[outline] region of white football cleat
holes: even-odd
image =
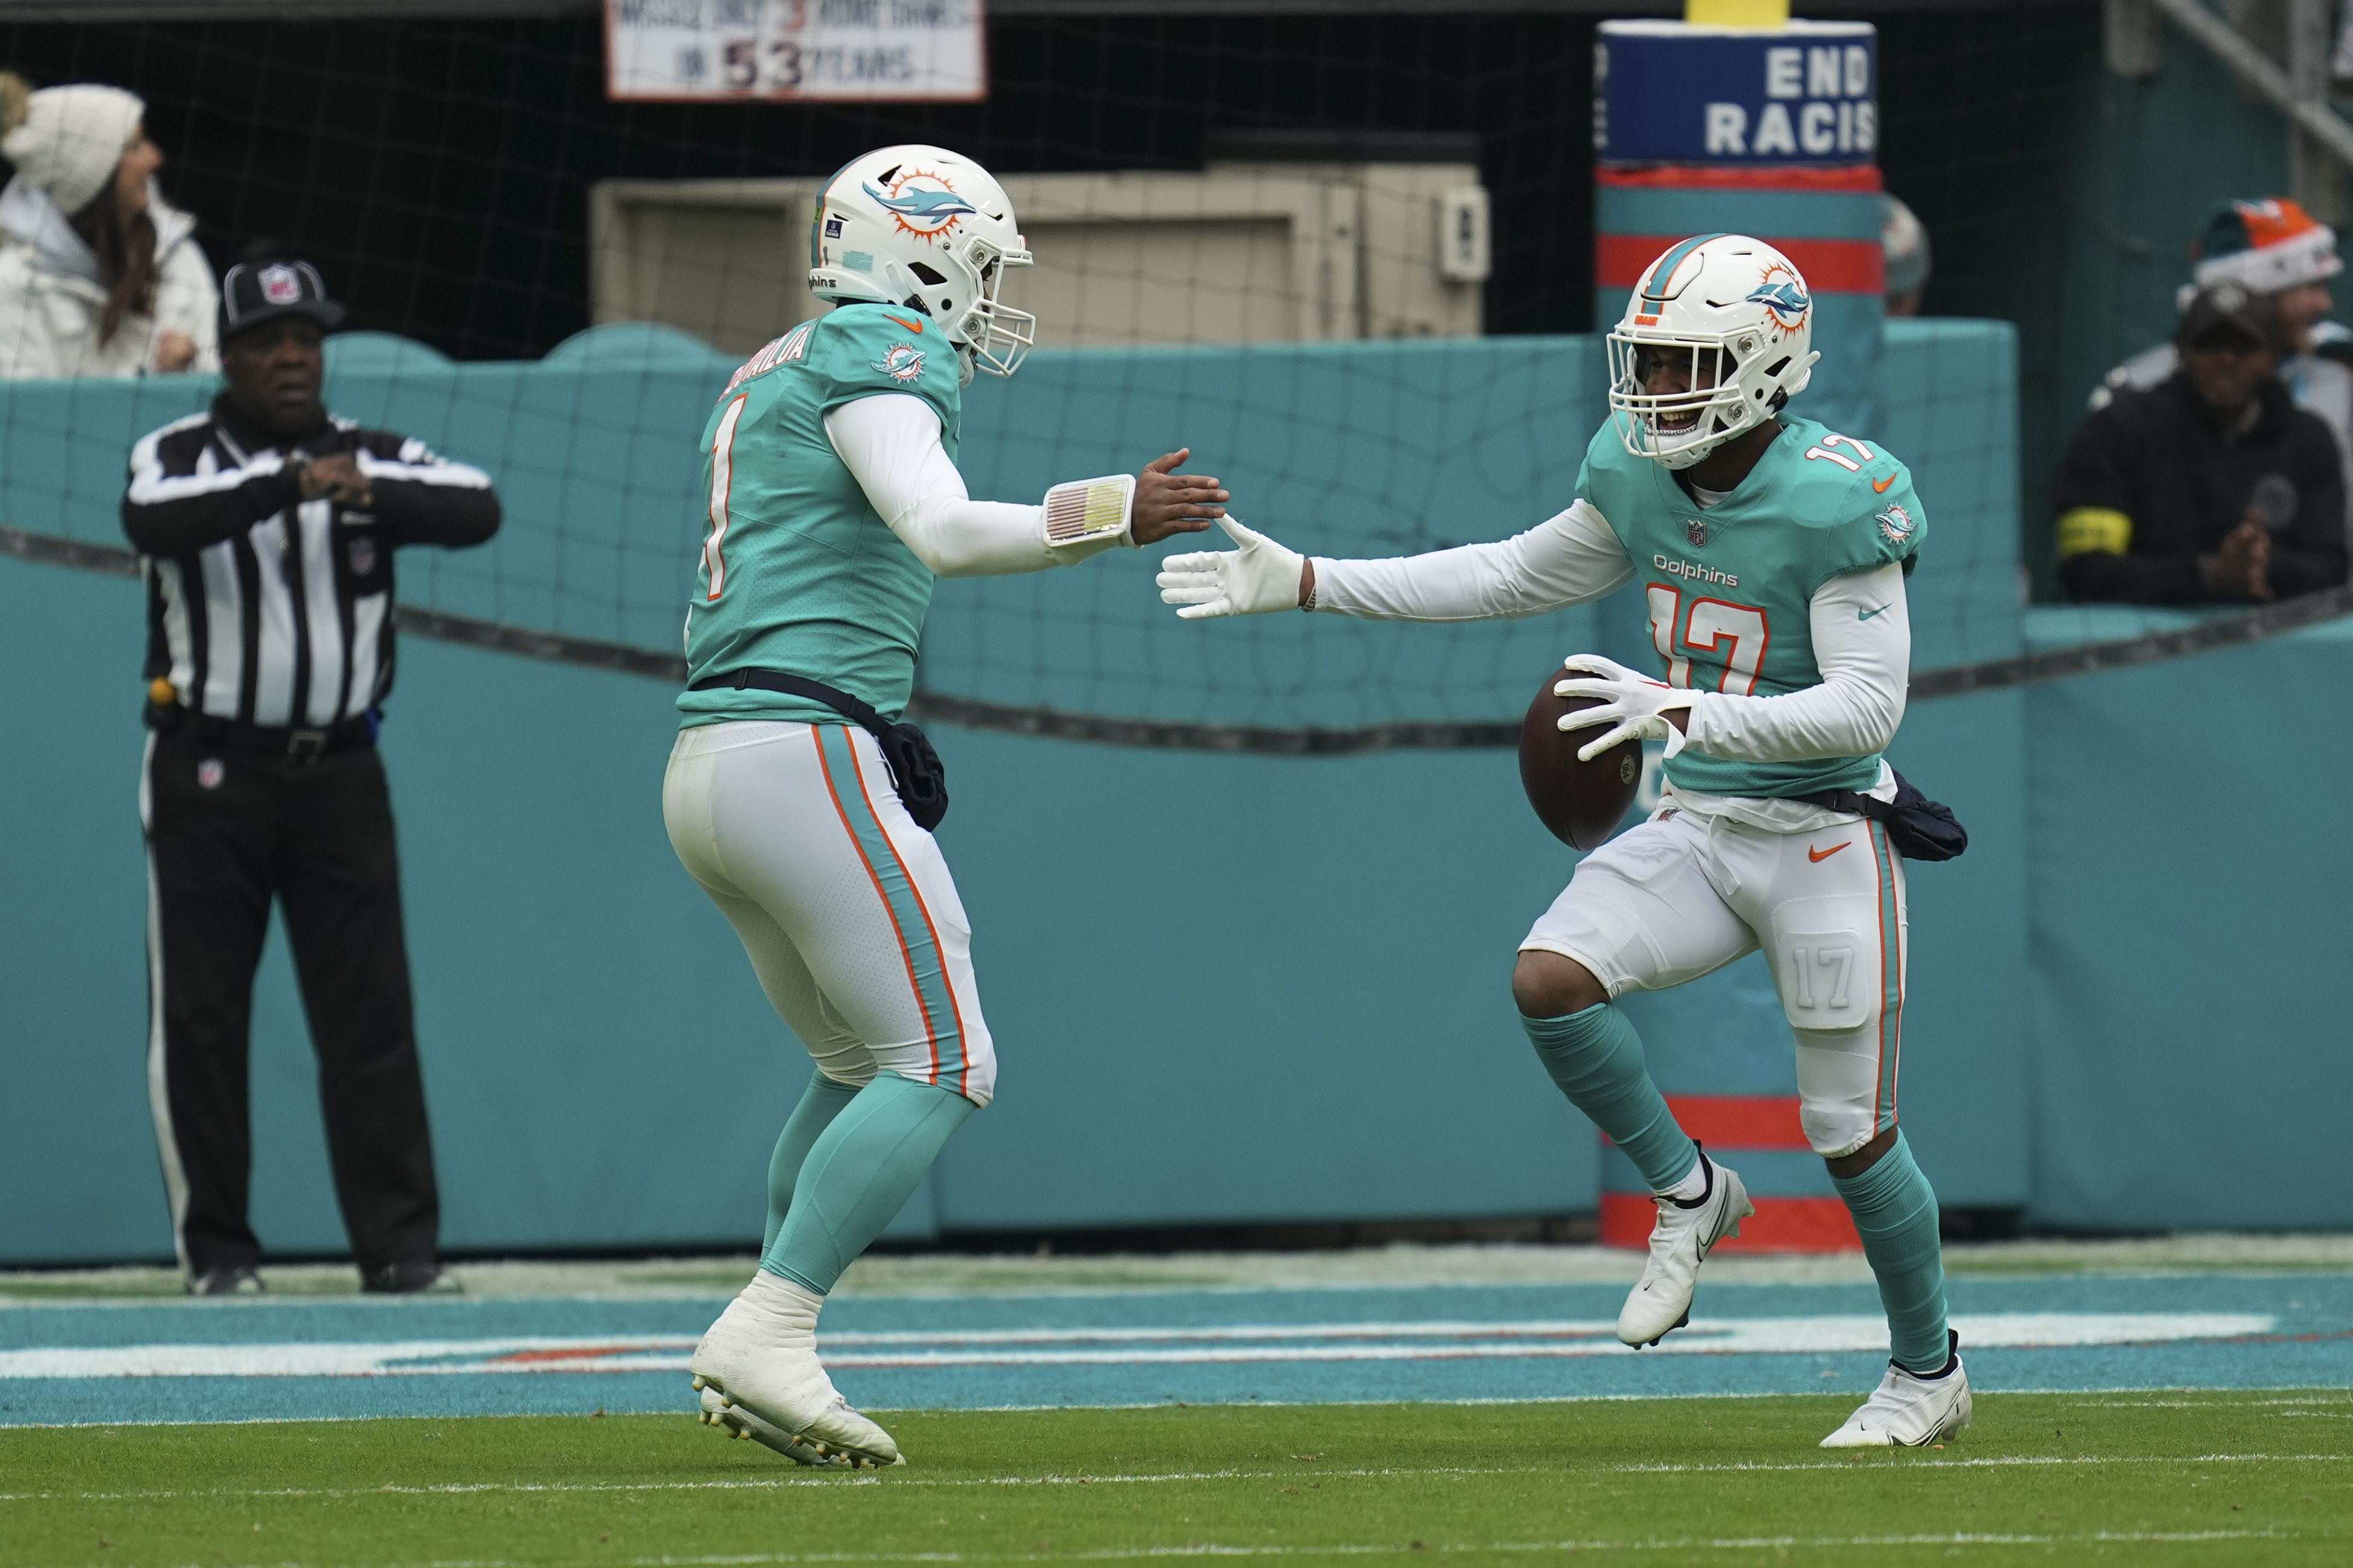
[[[763,1443],[804,1464],[842,1463],[858,1468],[902,1463],[896,1443],[882,1427],[849,1405],[831,1384],[815,1352],[815,1326],[822,1297],[763,1270],[712,1326],[690,1361],[695,1389],[702,1394],[702,1420]]]
[[[1965,1369],[1957,1354],[1957,1334],[1949,1331],[1951,1352],[1947,1369],[1934,1378],[1922,1378],[1894,1363],[1870,1398],[1838,1429],[1820,1442],[1823,1448],[1893,1447],[1924,1447],[1971,1424],[1973,1401]]]
[[[1649,1257],[1640,1280],[1628,1298],[1618,1319],[1617,1334],[1621,1342],[1634,1346],[1654,1345],[1672,1330],[1687,1324],[1697,1269],[1711,1249],[1727,1236],[1737,1236],[1743,1220],[1757,1212],[1736,1172],[1706,1158],[1703,1150],[1700,1158],[1711,1175],[1707,1194],[1691,1205],[1663,1195],[1657,1199],[1659,1217],[1651,1237]]]
[[[818,1468],[841,1468],[848,1460],[835,1458],[826,1447],[794,1436],[754,1414],[748,1406],[733,1404],[714,1385],[701,1388],[699,1421],[721,1429],[735,1439],[755,1440],[799,1464]]]

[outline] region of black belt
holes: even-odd
[[[327,755],[375,744],[375,728],[364,715],[320,728],[263,726],[195,713],[181,705],[149,703],[145,715],[147,725],[160,734],[189,740],[204,746],[251,755],[283,759],[307,765]]]
[[[911,723],[888,720],[864,700],[828,685],[789,672],[747,667],[692,682],[691,691],[756,689],[810,700],[834,710],[872,735],[889,768],[900,799],[913,821],[927,831],[936,828],[949,808],[944,764],[921,728]]]

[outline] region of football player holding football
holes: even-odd
[[[951,1133],[994,1093],[995,1058],[970,961],[970,925],[931,828],[947,804],[936,760],[902,713],[935,577],[1034,572],[1208,526],[1228,497],[1214,478],[1174,475],[1182,450],[1127,475],[1054,486],[1041,507],[971,500],[956,466],[963,390],[976,371],[1010,376],[1031,346],[1035,320],[998,298],[1007,270],[1031,264],[1005,191],[980,165],[939,148],[909,145],[866,153],[827,182],[813,219],[810,289],[834,308],[772,341],[734,374],[702,435],[709,525],[685,633],[690,681],[664,786],[664,819],[681,861],[734,927],[768,1000],[815,1059],[816,1074],[785,1125],[769,1166],[767,1231],[756,1276],[712,1325],[691,1360],[703,1419],[807,1464],[884,1465],[901,1458],[892,1436],[837,1394],[815,1352],[815,1327],[826,1295],[922,1183]]]
[[[1568,658],[1557,695],[1599,700],[1559,721],[1586,760],[1633,736],[1664,742],[1666,791],[1657,814],[1580,861],[1568,886],[1521,942],[1512,988],[1526,1032],[1560,1089],[1633,1160],[1658,1197],[1648,1261],[1617,1323],[1622,1342],[1648,1346],[1686,1322],[1700,1262],[1754,1210],[1739,1178],[1686,1136],[1648,1074],[1637,1033],[1614,999],[1691,981],[1762,947],[1794,1034],[1804,1131],[1853,1216],[1891,1323],[1891,1367],[1876,1391],[1823,1446],[1926,1445],[1970,1420],[1971,1395],[1947,1317],[1936,1198],[1897,1126],[1896,1084],[1907,950],[1903,842],[1920,802],[1882,758],[1905,711],[1910,645],[1905,585],[1927,529],[1906,468],[1874,442],[1832,432],[1788,410],[1811,374],[1811,300],[1799,272],[1774,247],[1746,236],[1709,235],[1677,243],[1647,268],[1609,340],[1612,420],[1592,437],[1568,508],[1517,537],[1391,560],[1310,560],[1228,519],[1220,523],[1240,548],[1170,557],[1157,581],[1187,619],[1293,609],[1419,622],[1531,616],[1640,584],[1662,679],[1588,653]]]

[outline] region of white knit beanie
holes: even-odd
[[[107,186],[143,121],[144,101],[127,90],[94,83],[40,89],[24,99],[24,119],[0,137],[0,151],[25,178],[47,190],[62,212],[73,215]]]

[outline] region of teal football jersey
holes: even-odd
[[[708,526],[685,634],[690,682],[750,667],[785,671],[833,685],[895,718],[909,702],[921,632],[933,591],[934,575],[881,520],[827,437],[823,420],[829,410],[864,396],[898,392],[923,397],[940,416],[944,447],[953,460],[958,448],[961,390],[956,353],[923,315],[877,304],[853,304],[800,324],[765,347],[736,372],[702,435]],[[819,703],[759,689],[719,689],[680,696],[684,727],[737,718],[836,721],[839,716]]]
[[[1784,429],[1741,483],[1715,506],[1702,510],[1662,464],[1627,453],[1614,425],[1605,425],[1591,441],[1578,480],[1578,494],[1600,511],[1627,550],[1645,595],[1651,639],[1672,685],[1744,695],[1783,695],[1822,683],[1810,637],[1810,599],[1831,578],[1901,563],[1908,573],[1926,535],[1926,521],[1905,466],[1874,444],[1832,433],[1816,422],[1784,416]],[[1771,763],[1729,761],[1686,748],[1664,765],[1672,785],[1713,795],[1783,799],[1835,789],[1869,790],[1879,780],[1879,755]]]

